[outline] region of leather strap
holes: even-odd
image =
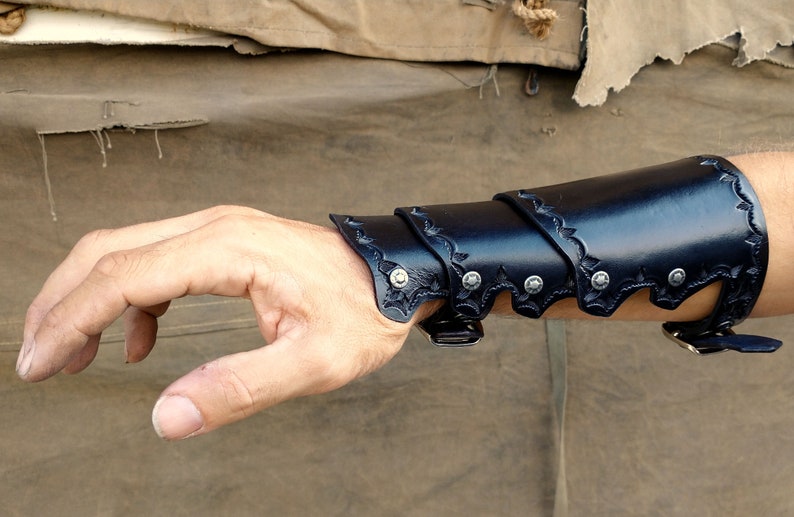
[[[331,215],[332,219],[348,242],[366,261],[372,272],[378,306],[383,314],[393,320],[401,322],[408,322],[415,311],[422,303],[435,299],[446,299],[449,291],[445,268],[421,242],[414,233],[400,218],[393,216],[379,216],[359,217]]]
[[[425,246],[433,252],[441,263],[448,264],[449,298],[453,311],[472,318],[481,319],[490,311],[497,294],[503,291],[511,291],[514,311],[525,316],[537,318],[556,300],[576,295],[568,282],[568,264],[542,233],[528,229],[527,222],[509,205],[500,201],[405,208],[398,208],[395,212],[413,227]]]
[[[379,308],[389,318],[407,322],[420,304],[431,299],[445,299],[449,302],[432,324],[454,338],[449,344],[456,346],[477,340],[465,338],[473,322],[486,317],[498,293],[509,291],[515,313],[536,318],[560,298],[575,297],[582,311],[596,316],[610,316],[630,295],[648,288],[652,304],[673,310],[691,295],[714,282],[722,282],[720,298],[709,318],[693,322],[667,322],[663,328],[668,336],[698,354],[730,349],[746,352],[773,351],[782,343],[771,338],[736,336],[729,330],[748,316],[762,288],[768,260],[768,243],[765,222],[757,196],[743,174],[724,158],[702,155],[662,165],[541,188],[499,193],[489,202],[396,208],[394,216],[366,217],[330,216],[347,240],[367,262],[373,274]]]
[[[554,418],[556,430],[556,447],[557,451],[556,470],[556,481],[553,512],[553,517],[568,517],[568,504],[565,445],[565,421],[567,397],[567,347],[566,326],[563,320],[548,319],[545,323],[548,355],[554,407]]]

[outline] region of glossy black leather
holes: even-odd
[[[512,294],[513,309],[521,315],[538,318],[554,301],[575,295],[569,277],[569,268],[565,260],[542,233],[533,231],[516,211],[500,200],[486,202],[406,208],[397,208],[396,213],[410,223],[427,247],[432,250],[440,261],[448,265],[449,299],[454,311],[479,320],[489,312],[498,293],[509,290]],[[466,289],[463,284],[464,275],[475,270],[481,277],[481,285],[474,289]],[[544,280],[539,292],[528,292],[524,287],[525,280],[533,275]]]
[[[719,347],[744,351],[772,351],[781,345],[774,339],[730,335],[729,329],[749,315],[763,285],[768,257],[766,228],[759,201],[743,174],[724,158],[702,156],[642,169],[552,186],[501,193],[487,202],[397,208],[394,216],[368,217],[331,216],[342,233],[372,269],[380,311],[394,320],[407,321],[422,302],[441,297],[449,302],[446,310],[473,320],[485,318],[499,292],[510,291],[515,312],[537,318],[556,300],[575,296],[582,311],[599,316],[610,316],[630,295],[648,288],[652,304],[673,310],[692,294],[713,282],[722,282],[721,296],[711,315],[700,322],[668,322],[664,328],[686,343],[703,342],[703,350]],[[388,277],[398,267],[407,273],[408,281],[397,287]]]
[[[394,216],[375,216],[359,217],[331,215],[331,218],[347,241],[366,261],[372,272],[378,306],[383,314],[396,321],[407,322],[422,303],[430,300],[447,298],[449,290],[445,267],[436,258],[431,251],[426,249],[410,227],[401,218]],[[399,288],[393,287],[390,281],[390,275],[396,268],[403,268],[407,274],[406,286]]]

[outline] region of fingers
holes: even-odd
[[[372,302],[371,282],[365,264],[359,268],[345,243],[339,241],[339,247],[329,244],[318,263],[307,269],[313,279],[324,279],[306,290],[287,275],[276,275],[272,281],[251,288],[251,299],[257,311],[263,336],[271,344],[258,349],[219,358],[189,373],[164,390],[153,411],[152,419],[156,432],[165,439],[174,440],[203,434],[290,399],[329,391],[340,387],[381,367],[397,353],[406,339],[411,326],[382,318]],[[329,293],[319,293],[334,277],[334,264],[350,264],[349,276],[339,280],[344,286],[332,286]],[[315,245],[327,237],[321,235],[311,235]],[[331,242],[337,242],[338,234],[328,233]],[[334,257],[336,249],[347,258]],[[331,270],[322,270],[327,263]]]
[[[165,309],[167,301],[190,294],[214,294],[237,296],[244,294],[251,280],[252,269],[234,237],[226,237],[232,234],[231,228],[242,228],[245,220],[222,218],[195,230],[170,239],[127,251],[118,251],[105,255],[75,288],[69,292],[42,317],[37,326],[26,333],[26,338],[20,358],[18,372],[23,379],[34,381],[49,377],[74,361],[74,367],[84,366],[82,359],[89,357],[88,350],[83,356],[83,349],[91,344],[92,336],[97,336],[131,306],[157,308],[152,316]],[[154,321],[139,313],[131,317],[134,324],[141,326],[149,337],[133,338],[132,351],[135,357],[147,354],[153,343]],[[217,246],[205,246],[206,242],[216,242]]]
[[[98,351],[100,340],[100,335],[95,335],[88,338],[86,344],[64,369],[63,368],[64,373],[73,374],[83,371],[94,359]]]
[[[32,337],[40,322],[53,306],[83,281],[99,260],[107,254],[121,250],[133,249],[185,234],[204,226],[221,217],[232,215],[249,215],[266,216],[263,213],[246,207],[230,206],[219,206],[178,217],[135,225],[113,230],[97,230],[86,235],[78,242],[64,261],[49,277],[28,310],[25,327],[25,339]]]
[[[128,362],[141,361],[153,348],[157,331],[157,317],[165,312],[171,299],[189,295],[215,294],[250,298],[262,335],[270,345],[248,352],[222,357],[186,375],[166,389],[153,411],[153,422],[158,433],[169,440],[201,434],[288,399],[335,389],[383,365],[399,350],[411,326],[383,318],[374,304],[370,270],[335,230],[279,219],[254,211],[234,207],[137,227],[98,233],[86,238],[51,276],[29,311],[23,348],[16,368],[24,380],[40,381],[62,370],[75,373],[86,367],[95,356],[101,333],[118,317],[125,317],[125,352]]]
[[[156,306],[144,308],[129,307],[124,314],[125,342],[124,350],[125,362],[132,363],[145,359],[154,347],[158,327],[157,318],[163,315],[170,304],[167,302]],[[64,373],[73,374],[83,371],[94,359],[98,351],[101,335],[94,335],[88,337],[85,345],[69,363],[63,369]]]
[[[146,358],[154,347],[158,328],[157,318],[163,315],[170,304],[167,302],[154,307],[144,308],[130,307],[125,311],[124,318],[125,339],[124,348],[125,361],[129,363],[137,363]]]

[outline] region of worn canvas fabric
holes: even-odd
[[[263,47],[238,46],[242,51],[257,52],[277,48],[306,48],[330,50],[353,55],[415,61],[475,61],[487,63],[521,63],[568,69],[584,68],[573,97],[582,106],[603,104],[610,90],[618,91],[627,86],[638,70],[659,58],[679,63],[688,54],[711,43],[724,42],[737,50],[732,62],[738,67],[761,59],[789,67],[794,66],[794,18],[789,0],[761,0],[751,4],[738,0],[716,1],[672,1],[639,3],[628,0],[556,0],[546,3],[558,16],[548,37],[541,40],[529,34],[513,11],[514,0],[363,1],[271,1],[191,2],[184,0],[113,2],[105,0],[55,0],[44,2],[28,1],[18,3],[97,11],[214,30],[254,40]]]
[[[62,375],[37,385],[22,384],[13,373],[25,309],[47,276],[79,238],[89,230],[172,216],[222,203],[250,205],[280,215],[328,225],[328,212],[379,214],[407,204],[479,201],[501,191],[589,177],[706,152],[721,154],[794,147],[793,70],[789,69],[792,18],[784,1],[699,3],[639,7],[636,3],[551,1],[559,16],[547,40],[528,35],[506,2],[224,2],[63,0],[46,5],[103,12],[209,29],[255,42],[244,56],[230,49],[84,45],[0,46],[0,430],[0,515],[489,515],[552,515],[555,497],[558,449],[544,324],[526,319],[488,318],[484,343],[467,350],[436,350],[416,333],[388,367],[334,393],[287,403],[187,443],[163,444],[150,428],[149,413],[160,391],[174,379],[213,357],[264,345],[246,301],[211,297],[177,300],[161,322],[159,345],[145,363],[124,365],[119,327],[108,329],[96,363],[76,377]],[[570,515],[788,515],[794,513],[794,479],[792,319],[785,317],[747,322],[742,330],[781,338],[786,345],[773,355],[695,358],[662,338],[657,322],[567,321],[568,399],[564,433]]]
[[[162,321],[162,339],[144,364],[123,365],[119,329],[110,328],[96,363],[79,376],[60,376],[37,385],[22,384],[13,373],[25,308],[48,274],[80,236],[91,230],[175,215],[221,203],[243,204],[324,225],[329,212],[377,214],[408,204],[484,200],[495,192],[592,176],[706,152],[722,154],[788,146],[794,139],[793,71],[761,61],[734,68],[735,50],[715,45],[693,53],[678,66],[662,61],[641,69],[628,87],[598,107],[580,108],[571,98],[580,74],[564,70],[536,69],[537,94],[526,95],[529,66],[464,64],[418,63],[308,51],[250,57],[226,49],[84,46],[0,47],[0,313],[0,499],[6,515],[551,515],[554,497],[556,460],[549,368],[542,321],[488,318],[484,343],[468,350],[438,350],[415,334],[387,368],[331,394],[293,401],[208,435],[179,444],[162,443],[150,428],[149,412],[160,391],[177,377],[215,356],[263,345],[246,302],[208,298],[178,300]],[[747,331],[779,337],[787,344],[774,355],[695,358],[662,338],[657,323],[567,321],[569,398],[565,434],[570,515],[786,515],[794,512],[792,455],[794,335],[790,317],[744,323]]]
[[[564,0],[556,2],[555,8],[560,19],[550,36],[542,41],[527,32],[519,18],[512,14],[509,3],[500,1],[414,0],[388,0],[373,2],[362,0],[235,1],[221,2],[214,1],[194,2],[181,0],[124,2],[96,0],[62,0],[43,3],[64,8],[102,11],[134,17],[205,28],[250,38],[267,47],[321,49],[361,56],[417,61],[475,61],[491,63],[508,62],[534,63],[558,68],[575,69],[580,65],[580,37],[583,21],[580,0]],[[23,2],[37,5],[43,2]]]
[[[679,63],[691,52],[710,44],[721,42],[737,50],[733,61],[734,66],[742,66],[757,60],[768,60],[783,66],[794,67],[794,8],[789,0],[765,0],[749,4],[741,1],[691,1],[685,2],[670,0],[658,1],[641,6],[631,0],[588,0],[587,5],[587,62],[573,97],[581,105],[599,105],[604,102],[610,89],[618,91],[629,85],[631,79],[638,70],[659,58]]]

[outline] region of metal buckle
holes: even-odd
[[[699,346],[693,343],[686,341],[680,336],[684,333],[680,330],[668,328],[667,323],[661,326],[663,334],[669,339],[677,344],[681,347],[699,356],[706,355],[710,355],[726,351],[728,348],[723,346],[703,345]],[[730,328],[725,330],[713,332],[708,335],[709,338],[734,336],[735,334]]]
[[[416,325],[431,344],[441,347],[462,347],[475,345],[485,336],[481,322],[454,312],[445,307]]]

